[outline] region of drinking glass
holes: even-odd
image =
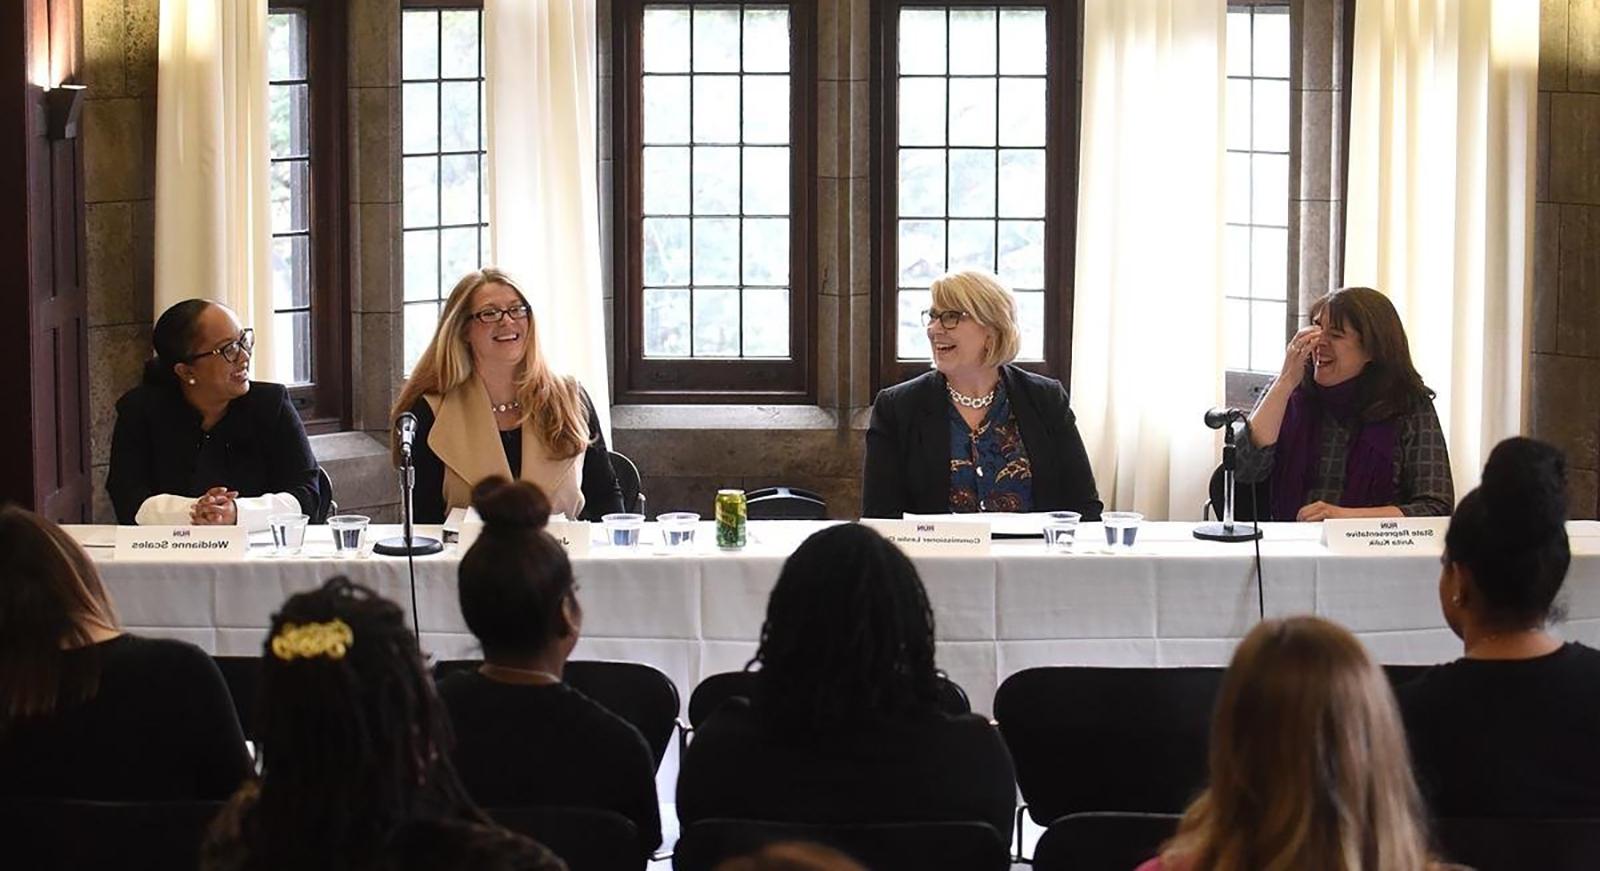
[[[1143,515],[1137,512],[1108,511],[1102,514],[1102,521],[1107,544],[1115,551],[1126,551],[1133,547]]]
[[[661,531],[663,544],[669,549],[687,549],[693,546],[697,525],[700,519],[700,514],[692,512],[669,512],[657,515],[657,521]]]
[[[1049,512],[1043,526],[1043,535],[1047,551],[1056,552],[1069,552],[1075,541],[1076,531],[1081,519],[1081,513],[1069,511]]]
[[[309,519],[305,514],[274,514],[267,517],[276,552],[281,555],[297,555],[303,547],[306,529]]]
[[[366,531],[371,519],[363,515],[348,514],[330,517],[327,522],[333,537],[336,553],[341,556],[355,556],[360,554]]]
[[[637,546],[645,520],[645,515],[636,513],[613,513],[603,515],[602,520],[607,540],[612,546],[632,548]]]

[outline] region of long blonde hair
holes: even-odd
[[[472,299],[476,291],[487,284],[501,284],[511,289],[525,306],[529,301],[514,280],[497,268],[487,267],[466,274],[459,280],[448,297],[433,339],[416,364],[391,412],[391,423],[425,394],[444,395],[468,381],[473,374],[473,360],[466,338],[472,316]],[[582,453],[589,445],[588,412],[576,379],[557,375],[551,370],[543,354],[536,322],[530,307],[524,356],[515,373],[515,395],[522,408],[518,426],[532,421],[535,430],[555,458],[566,459]]]
[[[1209,786],[1188,809],[1173,840],[1163,849],[1163,865],[1198,871],[1417,871],[1430,867],[1420,801],[1397,708],[1388,680],[1349,631],[1324,619],[1304,616],[1262,622],[1241,642],[1224,677],[1212,724]]]

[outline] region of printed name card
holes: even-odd
[[[591,523],[582,521],[551,520],[545,530],[562,544],[570,557],[586,557],[590,554],[591,536]]]
[[[1436,555],[1443,552],[1445,535],[1448,528],[1449,517],[1407,517],[1403,518],[1335,519],[1323,521],[1323,543],[1332,552],[1338,554],[1386,554],[1409,553]]]
[[[116,531],[115,556],[116,560],[205,561],[210,562],[242,560],[248,551],[247,529],[239,526],[119,526]]]
[[[863,519],[861,523],[872,528],[910,555],[987,555],[990,551],[990,523],[984,522],[920,519],[893,520],[889,519]]]

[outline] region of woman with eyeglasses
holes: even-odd
[[[509,276],[490,266],[463,276],[447,299],[435,335],[414,368],[392,411],[392,419],[408,412],[415,415],[413,517],[419,523],[440,523],[452,508],[471,506],[472,488],[492,475],[535,483],[550,499],[553,511],[574,519],[594,520],[623,509],[622,497],[590,398],[574,378],[556,374],[545,360],[528,300]]]
[[[250,381],[249,372],[254,336],[226,306],[208,300],[192,299],[177,303],[159,317],[151,337],[155,356],[146,363],[143,383],[119,398],[106,486],[119,523],[166,525],[239,525],[265,530],[270,514],[303,513],[316,519],[323,500],[319,492],[317,463],[299,417],[284,385]]]
[[[923,313],[931,348],[933,370],[880,392],[874,403],[866,443],[862,516],[898,518],[907,513],[1024,512],[1062,510],[1079,511],[1085,520],[1098,519],[1102,508],[1089,462],[1062,383],[1012,365],[1020,346],[1015,297],[995,277],[979,271],[946,274],[931,283],[932,307]]]

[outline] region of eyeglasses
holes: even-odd
[[[509,315],[513,320],[524,320],[529,317],[530,309],[528,305],[519,303],[506,308],[485,308],[470,315],[482,324],[495,324],[501,322],[505,316]]]
[[[927,309],[921,313],[924,326],[930,326],[937,320],[944,329],[954,329],[960,324],[962,320],[970,316],[968,312],[956,310],[937,311],[933,309]]]
[[[231,364],[238,361],[241,354],[248,356],[252,353],[254,342],[253,328],[245,328],[238,337],[219,347],[211,350],[192,355],[187,362],[192,362],[215,354]]]

